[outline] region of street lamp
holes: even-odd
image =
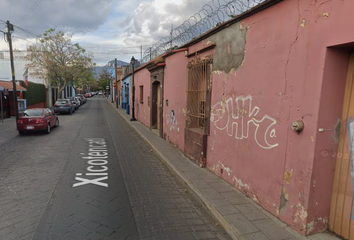
[[[132,66],[132,119],[131,117],[130,121],[136,121],[135,114],[135,105],[134,107],[135,103],[134,104],[135,100],[135,93],[134,76],[134,68],[136,61],[136,60],[133,55],[130,62]]]

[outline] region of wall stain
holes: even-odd
[[[281,213],[286,212],[287,206],[289,199],[289,195],[286,191],[286,189],[284,185],[282,188],[282,193],[280,198],[279,213]]]
[[[289,170],[291,171],[285,171],[284,174],[284,183],[288,185],[289,185],[293,175],[293,169]]]
[[[215,52],[213,56],[213,71],[220,71],[224,72],[228,74],[232,69],[237,69],[242,66],[245,54],[246,39],[246,35],[249,28],[242,28],[240,23],[237,23],[220,32],[209,38],[209,41],[216,43]]]

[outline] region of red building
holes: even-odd
[[[0,79],[0,87],[4,88],[4,90],[2,94],[2,109],[4,114],[4,118],[8,118],[11,116],[15,116],[14,101],[13,86],[13,82],[11,81],[1,81]],[[19,85],[16,85],[17,94],[16,95],[18,99],[23,99],[23,92],[27,89]],[[1,115],[1,105],[0,107],[0,117]]]

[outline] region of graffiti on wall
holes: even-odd
[[[352,220],[354,220],[354,182],[354,119],[348,119],[348,128],[349,146],[349,150],[351,166],[351,177],[352,183],[353,189],[352,187],[353,195],[352,209],[351,216]]]
[[[171,131],[176,129],[179,133],[178,121],[177,123],[176,115],[174,110],[171,110],[170,113],[170,115],[167,115],[165,116],[167,125]]]
[[[250,126],[252,123],[255,127],[254,134],[254,138],[258,146],[264,149],[271,149],[278,146],[278,143],[269,143],[271,139],[276,137],[276,132],[275,128],[276,120],[268,115],[264,115],[261,119],[259,115],[260,108],[256,106],[252,106],[252,98],[251,94],[246,96],[237,96],[234,101],[232,96],[225,101],[221,101],[214,105],[211,111],[211,121],[218,130],[226,131],[229,136],[239,140],[246,139],[251,135],[250,130]]]
[[[172,123],[176,123],[175,115],[174,110],[171,110],[171,119]]]

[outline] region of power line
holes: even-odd
[[[115,54],[140,54],[140,52],[129,52],[127,53],[123,52],[125,53],[121,52],[96,52],[88,51],[88,52],[96,54],[110,55]]]
[[[25,19],[30,13],[32,13],[35,8],[40,4],[42,0],[37,0],[27,12],[28,13],[26,13],[21,17],[20,21]]]
[[[139,50],[142,46],[143,48],[147,47],[151,47],[149,46],[140,45],[138,46],[114,46],[112,47],[110,44],[109,47],[119,48],[139,48]],[[88,43],[88,44],[83,43],[79,45],[84,45],[92,47],[101,47],[100,45]]]
[[[33,33],[18,26],[14,25],[12,25],[18,29],[23,31],[30,35],[31,35],[37,38],[38,37],[40,36]]]

